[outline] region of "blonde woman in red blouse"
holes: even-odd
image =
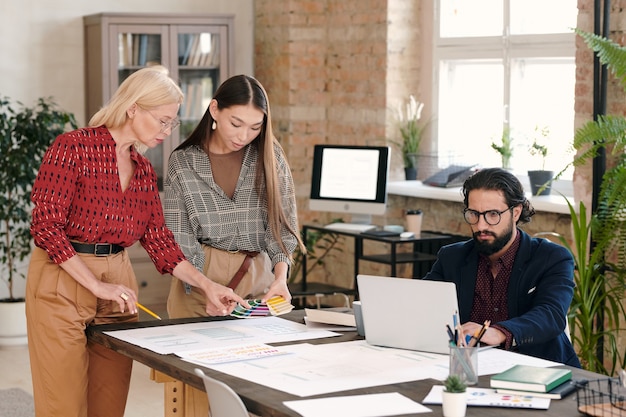
[[[132,361],[121,354],[87,342],[85,334],[85,326],[108,323],[137,321],[137,282],[127,253],[124,249],[139,240],[160,273],[169,273],[204,292],[207,315],[228,315],[238,302],[245,302],[230,289],[211,281],[187,261],[164,221],[155,172],[148,159],[137,151],[141,148],[153,148],[161,144],[178,125],[177,113],[183,98],[182,92],[163,67],[151,67],[135,72],[123,82],[108,104],[93,116],[88,127],[60,135],[47,150],[32,191],[33,212],[31,230],[36,246],[33,252],[27,279],[26,304],[28,339],[36,415],[72,417],[102,416],[123,417],[129,387]]]

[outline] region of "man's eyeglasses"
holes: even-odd
[[[161,128],[160,133],[164,133],[169,127],[171,132],[172,131],[177,128],[180,124],[180,121],[177,119],[173,119],[169,121],[165,121],[159,118],[154,115],[148,110],[143,109],[148,113],[156,120],[161,124]]]
[[[514,208],[516,206],[511,206],[506,209],[501,211],[495,210],[491,210],[480,212],[467,208],[465,208],[463,212],[465,221],[470,225],[474,225],[478,223],[482,214],[487,224],[493,226],[500,224],[502,214]]]

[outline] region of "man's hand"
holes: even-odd
[[[481,343],[489,345],[499,345],[505,342],[506,336],[500,331],[492,327],[488,327],[480,340]],[[468,322],[464,324],[463,323],[462,327],[465,334],[472,336],[478,333],[482,327],[482,325],[474,322]]]

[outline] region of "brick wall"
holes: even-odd
[[[273,0],[255,0],[255,75],[267,89],[271,102],[275,132],[286,151],[293,171],[301,223],[314,221],[329,222],[333,215],[308,211],[308,205],[313,145],[322,143],[372,145],[388,145],[386,138],[396,135],[392,114],[397,101],[411,93],[418,94],[419,78],[419,47],[418,2],[367,0],[289,0],[277,2]],[[402,208],[391,203],[384,218],[375,216],[373,220],[376,224],[397,223],[402,217]],[[403,167],[397,147],[392,152],[391,172],[398,180]],[[389,37],[389,29],[392,25],[396,35]],[[340,275],[350,277],[351,273],[341,271]]]
[[[577,38],[576,69],[577,78],[576,87],[576,102],[575,106],[576,118],[576,127],[580,126],[592,119],[593,111],[593,53],[580,38]],[[614,41],[622,45],[626,45],[626,37],[625,33],[626,23],[626,1],[612,1],[609,21],[609,37]],[[626,115],[626,96],[624,88],[614,76],[610,75],[607,90],[607,114]],[[575,175],[575,198],[584,201],[587,207],[591,207],[592,184],[592,166],[577,168]],[[578,0],[579,13],[577,27],[589,32],[594,32],[594,0]]]
[[[310,164],[313,145],[319,143],[362,144],[387,144],[392,146],[391,179],[402,179],[402,163],[397,146],[391,142],[397,137],[392,113],[397,103],[411,93],[420,96],[422,45],[428,41],[422,34],[421,8],[424,2],[392,0],[255,0],[255,73],[270,95],[275,132],[287,153],[294,176],[301,222],[330,221],[332,215],[308,211],[308,195],[310,188]],[[468,231],[460,216],[460,204],[390,195],[386,216],[372,218],[375,224],[404,224],[403,213],[407,207],[425,210],[424,229],[466,235]],[[576,121],[577,127],[591,118],[593,75],[592,55],[579,39],[577,49]],[[525,229],[530,233],[548,230],[569,235],[569,217],[558,214],[539,213]],[[585,168],[576,171],[576,198],[586,200],[591,198],[591,169]],[[578,26],[586,30],[593,30],[593,0],[580,0]],[[623,114],[626,110],[626,102],[616,81],[611,86],[609,110]],[[613,1],[611,28],[622,42],[623,15],[622,2]],[[343,270],[341,276],[351,275]],[[374,272],[382,272],[374,265]]]
[[[257,78],[264,84],[270,97],[275,124],[274,130],[288,154],[297,187],[301,221],[327,220],[331,217],[308,212],[308,197],[310,181],[310,162],[314,144],[325,143],[383,145],[388,143],[385,138],[394,136],[391,110],[397,101],[411,92],[417,94],[419,79],[419,63],[417,59],[419,44],[418,10],[416,2],[368,0],[322,0],[316,1],[290,0],[278,2],[270,0],[259,0],[255,2],[256,11],[255,32],[255,69]],[[392,171],[397,177],[402,168],[399,152],[392,152]],[[404,28],[400,32],[389,40],[389,26]]]

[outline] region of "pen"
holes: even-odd
[[[471,337],[468,336],[467,342],[470,347],[474,347],[478,342],[478,338],[480,334],[483,330],[485,326],[485,324],[484,323],[482,327],[477,329]]]
[[[446,325],[447,333],[449,337],[450,342],[456,344],[456,340],[455,336],[450,327],[447,323]]]
[[[469,346],[472,347],[477,345],[489,326],[490,324],[490,320],[486,320],[480,329],[477,330],[471,338],[470,343],[469,341]]]
[[[486,320],[483,327],[480,332],[476,341],[476,344],[478,344],[488,328],[489,328],[490,324],[490,320]]]
[[[136,304],[138,308],[139,308],[151,316],[159,320],[162,320],[161,317],[160,317],[155,313],[138,302]]]
[[[457,338],[457,346],[462,347],[466,347],[465,337],[464,332],[461,325],[459,324],[457,324],[457,333],[458,331]]]

